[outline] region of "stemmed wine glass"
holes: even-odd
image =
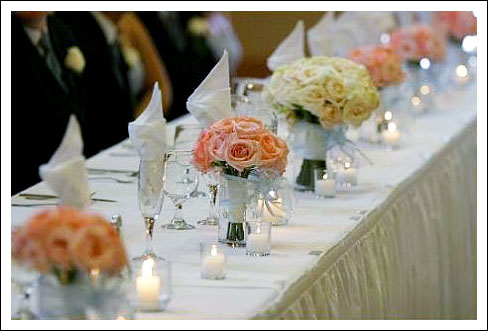
[[[203,129],[199,124],[181,124],[176,126],[175,132],[174,145],[174,149],[179,150],[192,150],[194,147],[199,136]],[[197,185],[197,189],[192,193],[191,197],[194,198],[204,197],[208,195],[205,192],[199,191]],[[203,180],[199,172],[198,177],[199,183]]]
[[[158,218],[162,208],[164,196],[164,183],[165,179],[164,172],[164,165],[161,159],[155,160],[140,160],[138,183],[138,194],[139,208],[144,219],[146,234],[146,247],[143,255],[134,259],[135,260],[145,260],[148,256],[157,257],[153,250],[152,241],[153,231],[155,222]]]
[[[210,171],[203,176],[205,180],[208,187],[209,193],[209,199],[210,207],[208,217],[205,219],[196,222],[200,225],[205,225],[214,226],[218,225],[218,217],[217,200],[219,185],[219,180],[220,172],[216,171]]]
[[[176,211],[170,223],[163,225],[163,228],[175,230],[188,230],[193,229],[196,227],[187,223],[182,216],[182,207],[185,202],[192,197],[198,186],[198,172],[193,163],[193,152],[190,150],[170,150],[165,155],[164,165],[165,169],[165,183],[164,192],[170,199],[176,207]]]

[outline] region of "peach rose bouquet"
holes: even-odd
[[[446,46],[445,35],[442,31],[437,31],[433,29],[433,27],[425,25],[416,25],[406,28],[400,28],[392,32],[390,42],[390,46],[401,55],[404,60],[416,62],[423,58],[428,58],[433,61],[440,61],[444,59]]]
[[[113,275],[121,272],[128,262],[125,250],[117,233],[106,220],[99,215],[92,213],[79,211],[70,207],[61,207],[42,211],[36,214],[23,226],[15,229],[12,236],[12,255],[15,260],[43,274],[54,273],[58,278],[60,282],[65,284],[73,282],[79,272]]]
[[[460,42],[465,36],[470,35],[477,35],[477,20],[473,13],[469,11],[443,11],[441,12],[436,12],[434,18],[434,27],[441,29],[445,32],[452,38]]]
[[[199,170],[203,172],[207,172],[213,168],[220,168],[225,174],[245,178],[247,178],[252,170],[273,171],[280,175],[284,173],[287,164],[288,148],[286,142],[265,128],[263,124],[260,120],[251,117],[243,116],[235,116],[237,117],[225,118],[213,123],[203,131],[198,139],[194,152],[194,163]]]
[[[405,73],[402,69],[402,58],[392,47],[383,45],[376,45],[372,46],[367,46],[355,49],[350,52],[348,57],[352,60],[365,66],[366,66],[371,76],[373,83],[379,88],[387,86],[396,85],[404,81],[405,77]]]

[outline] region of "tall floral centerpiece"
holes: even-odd
[[[243,224],[249,197],[249,185],[251,178],[258,179],[264,176],[272,176],[279,177],[284,173],[287,164],[288,148],[286,142],[265,128],[260,120],[245,116],[237,116],[219,120],[208,126],[201,134],[197,142],[194,153],[194,162],[197,168],[204,173],[213,170],[219,171],[223,174],[221,178],[220,195],[221,215],[219,225],[219,241],[236,245],[243,245],[245,241]]]
[[[411,105],[414,112],[421,113],[428,111],[431,106],[432,100],[432,92],[436,89],[442,88],[442,84],[439,79],[442,69],[442,62],[446,55],[446,37],[444,32],[431,26],[421,24],[399,29],[392,32],[390,42],[391,47],[397,51],[407,63],[409,79],[412,85]]]
[[[402,67],[403,63],[402,57],[389,45],[372,45],[357,48],[351,51],[348,56],[352,60],[365,66],[368,70],[374,84],[379,90],[381,97],[381,105],[376,112],[376,116],[370,121],[372,125],[366,125],[367,140],[371,142],[379,142],[379,134],[383,128],[391,118],[393,108],[398,113],[398,108],[402,108],[401,103],[403,99],[403,94],[400,88],[405,79],[405,73]],[[385,115],[388,107],[390,114]]]
[[[107,310],[114,309],[121,301],[120,282],[116,282],[112,287],[102,286],[112,280],[120,277],[128,262],[125,250],[116,230],[111,227],[110,223],[97,214],[79,211],[68,206],[43,211],[34,215],[25,225],[14,230],[12,238],[12,256],[15,261],[41,273],[35,287],[37,293],[36,297],[39,317],[49,319],[84,318],[88,308]],[[96,286],[104,291],[95,293],[91,290]],[[104,317],[115,318],[110,314]]]
[[[277,68],[263,92],[263,97],[281,114],[287,119],[292,133],[290,144],[295,154],[303,159],[301,170],[296,180],[297,188],[303,190],[313,190],[313,172],[315,168],[326,168],[326,152],[337,144],[344,144],[346,140],[345,133],[347,125],[358,126],[370,117],[373,111],[378,107],[380,98],[377,90],[366,67],[348,59],[329,57],[318,56],[307,58],[303,58]]]

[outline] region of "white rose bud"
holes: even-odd
[[[65,60],[65,66],[70,69],[76,72],[77,73],[82,73],[85,67],[85,59],[82,52],[81,51],[77,46],[73,46],[68,49],[67,54]]]

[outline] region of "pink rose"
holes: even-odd
[[[49,272],[51,266],[48,257],[43,249],[41,244],[36,240],[29,240],[25,245],[22,250],[22,255],[21,253],[20,261],[24,263],[29,267],[35,269],[41,273]]]
[[[213,159],[209,153],[209,142],[213,134],[208,130],[204,130],[201,134],[197,142],[194,152],[194,163],[199,170],[206,173],[209,169],[213,161]]]
[[[236,118],[235,127],[235,131],[239,138],[244,138],[248,139],[257,140],[258,136],[263,132],[264,127],[262,121],[257,119],[245,116],[240,116]]]
[[[209,130],[216,133],[224,133],[229,134],[235,131],[235,122],[233,118],[224,118],[210,125]]]
[[[258,142],[254,140],[245,139],[241,139],[236,136],[231,136],[227,144],[225,151],[225,160],[229,165],[237,170],[237,171],[242,172],[247,168],[254,166],[260,166],[259,162],[261,157],[261,150]]]
[[[212,158],[212,162],[216,160],[219,161],[224,161],[225,159],[225,151],[228,140],[229,135],[224,133],[215,133],[211,138],[208,143],[208,152],[211,158]]]
[[[70,268],[72,263],[71,255],[69,249],[69,243],[73,237],[74,233],[68,225],[60,225],[62,226],[53,227],[45,236],[42,241],[42,246],[51,262],[56,265],[66,270]]]
[[[281,174],[285,171],[287,161],[288,149],[287,145],[283,140],[271,133],[266,133],[260,136],[260,143],[262,148],[261,161],[261,167],[272,169],[274,169]]]
[[[113,261],[116,251],[116,247],[114,247],[112,237],[106,227],[102,225],[94,225],[80,229],[75,235],[70,244],[70,250],[73,255],[74,261],[79,268],[88,271],[94,269],[98,269],[102,270],[107,269],[112,269]]]

